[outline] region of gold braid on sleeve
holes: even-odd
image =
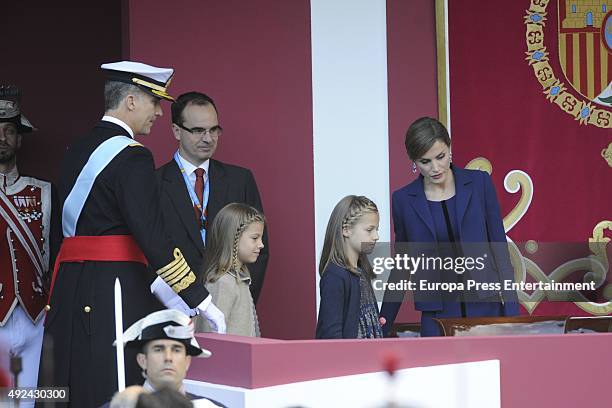
[[[175,248],[173,252],[174,259],[170,263],[155,272],[177,293],[179,293],[196,280],[196,276],[190,268],[181,252],[179,248]]]

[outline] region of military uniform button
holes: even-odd
[[[44,311],[48,311],[47,312],[51,310],[51,307],[48,303],[47,305],[45,305],[44,309],[46,310]]]
[[[89,313],[91,311],[91,307],[89,306],[85,306],[84,308],[84,312],[87,313]]]

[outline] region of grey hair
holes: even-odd
[[[118,81],[106,81],[104,88],[105,111],[113,110],[118,108],[122,100],[129,94],[144,95],[149,95],[142,91],[138,86]]]

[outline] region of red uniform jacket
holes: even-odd
[[[40,318],[47,299],[47,287],[51,252],[50,237],[51,228],[52,188],[50,183],[35,178],[21,176],[12,184],[7,186],[5,191],[0,190],[0,325],[4,325],[17,305],[20,304],[33,322]]]

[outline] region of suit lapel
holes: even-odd
[[[179,216],[190,236],[198,248],[203,248],[203,244],[198,224],[193,206],[189,197],[189,193],[185,184],[184,179],[176,162],[172,161],[171,165],[166,167],[164,174],[164,189],[167,193]]]
[[[432,216],[428,206],[427,201],[424,190],[423,177],[419,176],[416,183],[413,183],[411,188],[408,192],[411,197],[410,203],[414,209],[417,214],[429,229],[432,237],[436,238],[435,228]]]
[[[455,179],[457,212],[456,214],[459,228],[459,236],[461,236],[461,228],[463,217],[464,217],[469,203],[472,196],[472,181],[469,177],[467,171],[459,168],[453,167],[453,171]]]
[[[226,174],[222,164],[216,160],[210,159],[209,167],[208,182],[210,183],[208,207],[208,212],[209,226],[211,221],[226,203],[228,184],[225,180]]]

